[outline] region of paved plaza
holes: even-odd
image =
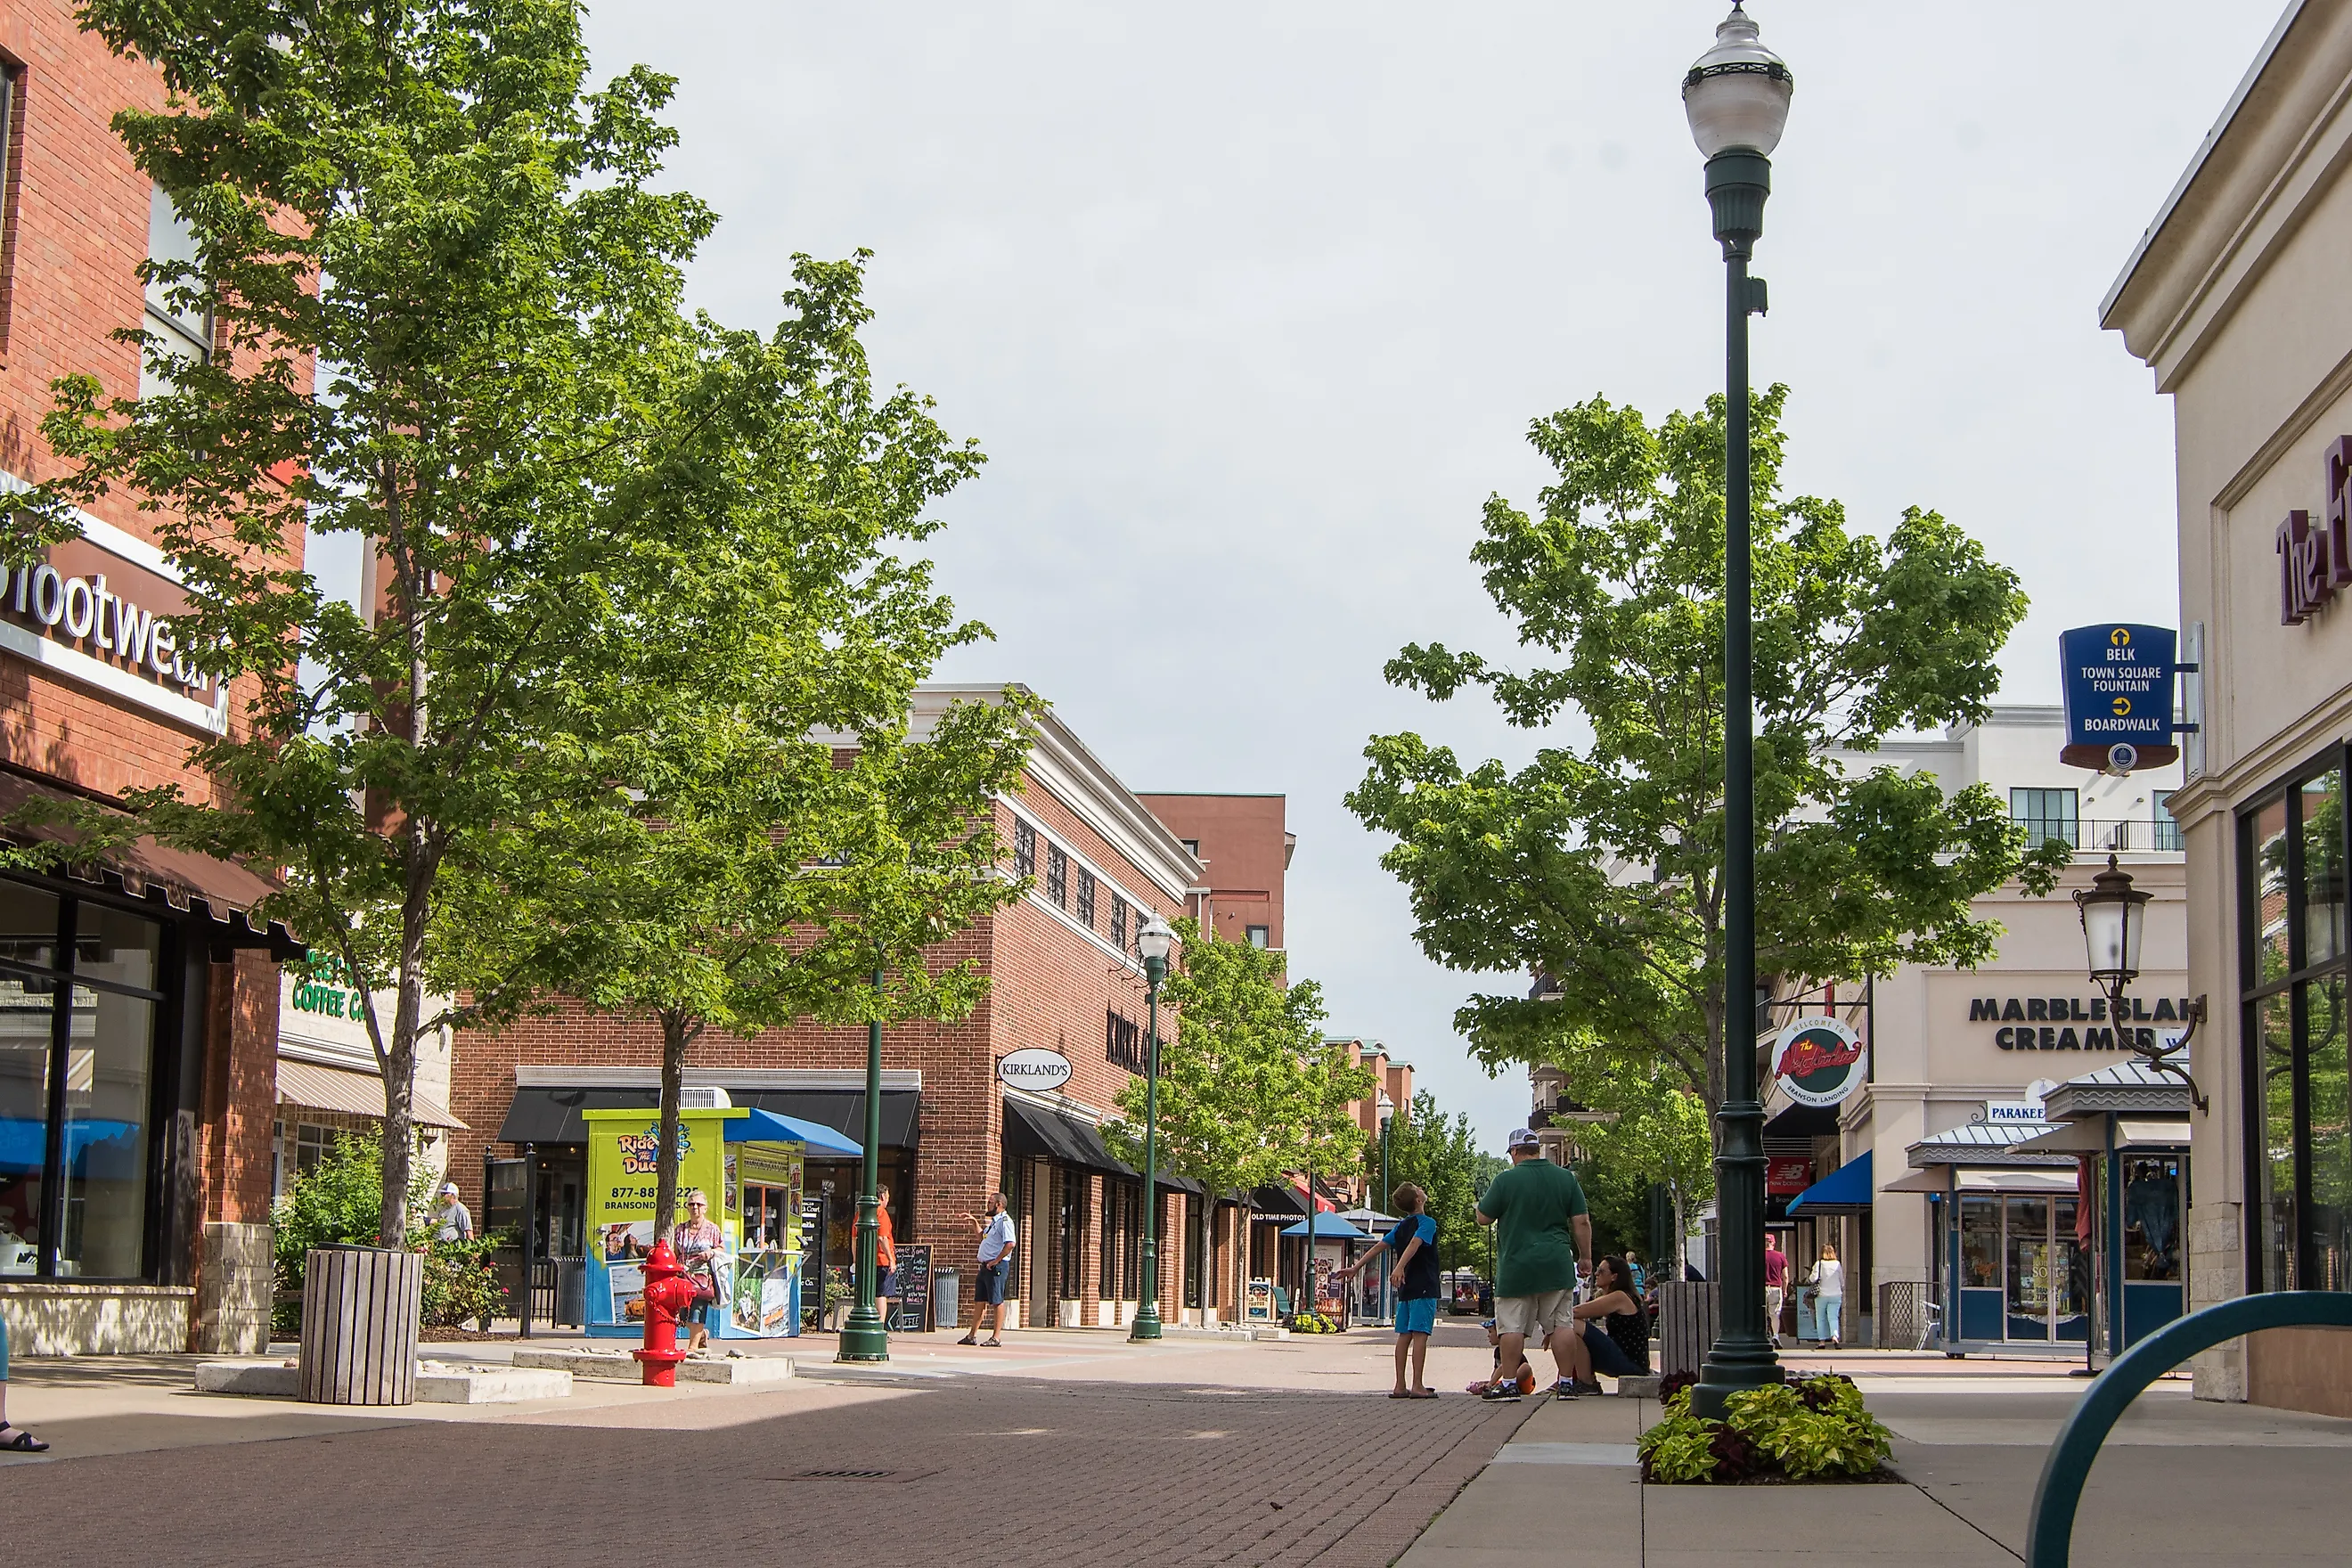
[[[773,1393],[581,1384],[572,1398],[520,1405],[350,1412],[189,1393],[188,1357],[20,1363],[10,1411],[57,1444],[49,1457],[0,1462],[0,1502],[19,1516],[91,1520],[93,1529],[55,1535],[44,1559],[54,1563],[240,1564],[319,1559],[386,1564],[641,1563],[658,1542],[705,1556],[846,1565],[919,1554],[956,1564],[1287,1564],[1496,1568],[1502,1564],[1903,1563],[1908,1568],[1991,1568],[2021,1561],[2026,1516],[2044,1448],[2083,1387],[2062,1365],[1870,1354],[1795,1360],[1853,1372],[1897,1437],[1898,1486],[1643,1488],[1631,1457],[1655,1405],[1616,1398],[1484,1405],[1459,1392],[1487,1359],[1475,1327],[1442,1322],[1430,1377],[1448,1395],[1426,1404],[1387,1401],[1389,1340],[1375,1331],[1275,1344],[1171,1343],[1138,1350],[1106,1333],[1031,1332],[987,1353],[932,1335],[900,1339],[887,1373],[836,1373],[820,1340],[788,1347],[806,1374]],[[2352,1531],[2352,1422],[2196,1402],[2172,1382],[2147,1394],[2116,1434],[2085,1495],[2075,1563],[2161,1568],[2231,1556],[2269,1563],[2340,1563]],[[434,1355],[498,1360],[511,1344],[438,1347]]]

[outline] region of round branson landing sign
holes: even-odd
[[[1057,1089],[1072,1077],[1072,1063],[1061,1054],[1048,1048],[1032,1047],[1013,1051],[999,1060],[996,1074],[1004,1084],[1041,1092]]]
[[[1773,1070],[1790,1097],[1801,1105],[1832,1107],[1848,1098],[1867,1077],[1867,1051],[1855,1029],[1835,1017],[1824,1016],[1797,1018],[1781,1029],[1773,1052]]]

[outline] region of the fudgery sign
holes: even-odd
[[[2352,437],[2339,437],[2329,446],[2323,460],[2324,515],[2315,528],[2309,511],[2291,510],[2277,530],[2276,549],[2280,559],[2282,625],[2298,625],[2315,615],[2352,579]]]
[[[2158,1044],[2158,1030],[2138,1025],[2184,1022],[2188,1016],[2188,1000],[2158,996],[2152,1005],[2145,997],[2127,997],[2114,1010],[2103,995],[2085,999],[2078,997],[1970,998],[1969,1022],[1998,1024],[1994,1044],[2002,1050],[2153,1050]]]

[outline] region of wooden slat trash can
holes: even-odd
[[[373,1247],[331,1247],[306,1253],[299,1358],[299,1397],[305,1402],[351,1405],[404,1405],[414,1402],[424,1258],[419,1253]]]
[[[1658,1331],[1661,1344],[1660,1370],[1663,1375],[1699,1372],[1719,1332],[1719,1286],[1715,1282],[1665,1281],[1661,1283]]]

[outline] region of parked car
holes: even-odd
[[[1482,1302],[1487,1299],[1486,1282],[1472,1271],[1450,1271],[1442,1278],[1442,1293],[1450,1313],[1456,1315],[1479,1315],[1483,1310]]]

